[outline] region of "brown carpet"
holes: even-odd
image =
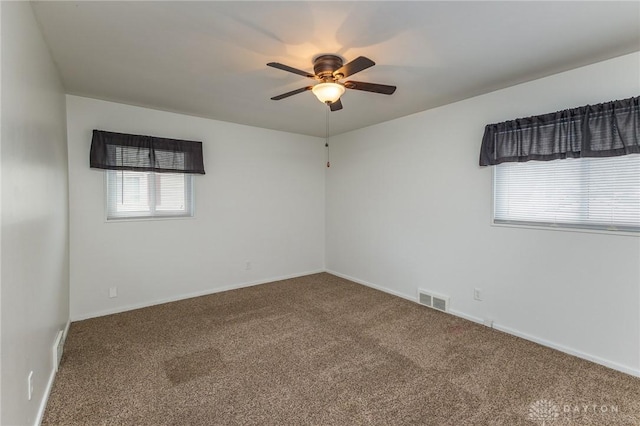
[[[66,343],[64,357],[45,412],[43,425],[352,425],[356,424],[495,425],[574,425],[640,425],[640,380],[589,362],[327,274],[319,274],[206,296],[73,323]]]

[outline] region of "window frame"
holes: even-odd
[[[640,238],[640,230],[616,229],[607,229],[603,227],[593,226],[586,224],[578,224],[558,223],[527,221],[513,221],[498,219],[495,218],[496,210],[496,200],[497,196],[496,187],[496,179],[497,167],[492,167],[491,182],[491,188],[492,192],[490,214],[490,226],[495,227],[523,229],[555,231],[571,232],[625,236]],[[553,160],[556,161],[563,161],[561,160]]]
[[[195,183],[194,174],[184,173],[179,173],[184,175],[187,183],[185,190],[185,197],[189,200],[184,205],[190,205],[190,212],[183,214],[155,214],[151,215],[145,214],[132,214],[124,216],[110,216],[109,198],[110,184],[109,185],[110,174],[121,172],[121,170],[111,170],[105,169],[103,175],[103,184],[104,190],[103,194],[104,218],[104,223],[112,223],[132,221],[151,221],[164,220],[187,219],[193,219],[196,215],[195,190]],[[154,172],[146,172],[142,171],[136,173],[150,173],[156,175],[162,173]],[[155,189],[150,197],[155,200]],[[155,207],[152,211],[156,212]]]

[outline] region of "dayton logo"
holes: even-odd
[[[552,400],[544,400],[539,400],[531,404],[529,408],[528,419],[534,421],[540,422],[544,426],[550,422],[554,421],[558,418],[560,414],[560,408]]]

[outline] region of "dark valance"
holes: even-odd
[[[93,134],[90,155],[90,167],[95,168],[114,170],[146,171],[159,172],[204,174],[202,147],[202,142],[178,140],[147,136],[135,135],[93,130]]]
[[[640,96],[628,99],[574,108],[543,115],[518,119],[486,126],[481,148],[480,166],[494,165],[506,162],[524,162],[532,160],[545,161],[559,159],[581,157],[606,157],[617,156],[640,152]]]

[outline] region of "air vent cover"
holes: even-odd
[[[432,306],[432,296],[428,294],[424,293],[420,292],[422,293],[419,293],[419,303],[430,307]]]
[[[449,297],[433,293],[425,290],[420,289],[418,290],[419,296],[419,303],[425,306],[445,312],[448,312]]]
[[[53,351],[53,361],[55,370],[57,373],[63,353],[64,339],[64,333],[61,329],[58,333],[54,342]]]

